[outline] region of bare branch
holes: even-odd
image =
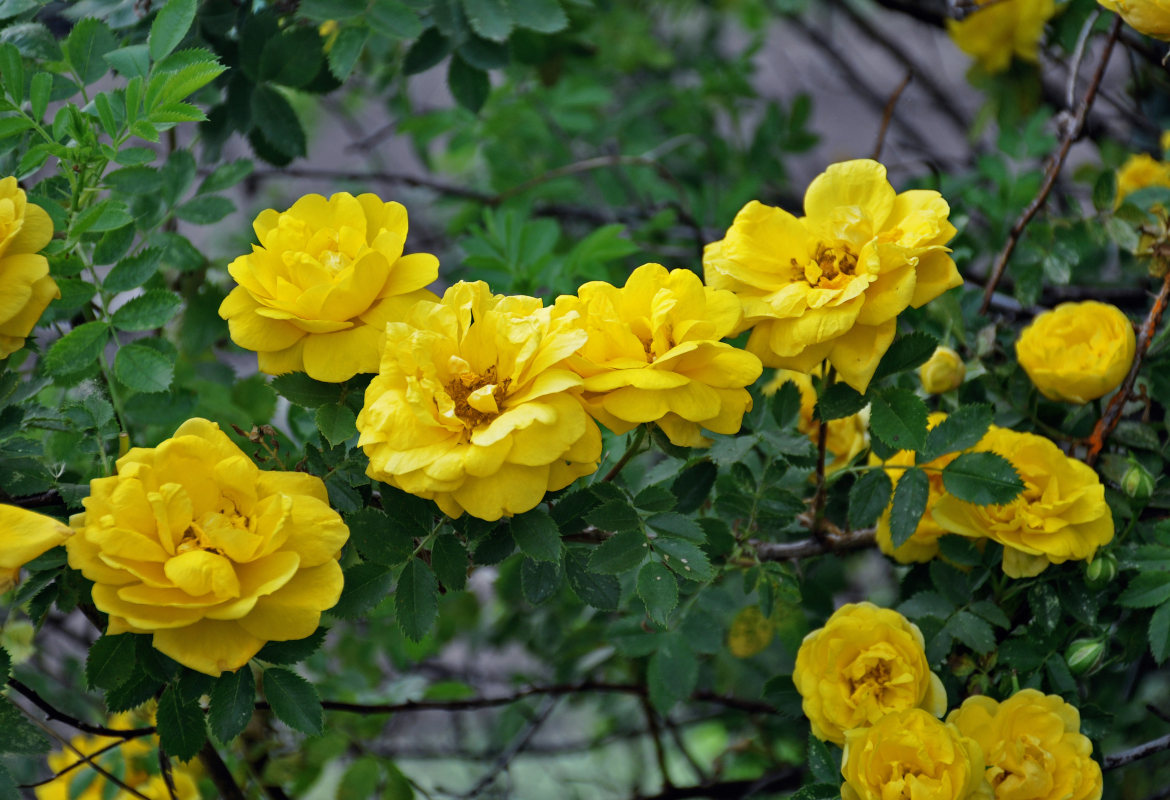
[[[823,534],[821,538],[813,538],[791,542],[762,542],[755,540],[749,542],[755,550],[756,557],[762,561],[780,561],[805,558],[830,553],[840,553],[875,546],[876,529],[870,528],[855,531],[834,533],[831,529]]]
[[[71,716],[59,710],[32,689],[14,677],[9,677],[7,684],[27,699],[34,705],[45,713],[49,719],[63,723],[78,730],[91,734],[127,740],[155,734],[157,729],[153,726],[131,729],[117,729],[86,723]]]
[[[200,762],[207,772],[223,800],[245,800],[245,796],[218,752],[208,739],[204,744],[198,755]]]
[[[1122,767],[1134,762],[1163,751],[1170,750],[1170,733],[1159,738],[1126,750],[1106,756],[1101,761],[1102,769],[1106,771]]]

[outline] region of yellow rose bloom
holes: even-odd
[[[15,506],[0,504],[0,595],[12,588],[18,580],[20,570],[25,564],[65,541],[72,532],[68,526],[50,517]]]
[[[1100,800],[1103,792],[1101,768],[1092,758],[1092,745],[1089,739],[1080,733],[1080,718],[1077,709],[1055,695],[1045,695],[1033,689],[1023,689],[1001,703],[985,696],[972,696],[947,716],[947,722],[978,743],[986,760],[986,778],[997,800]]]
[[[736,328],[742,316],[739,302],[731,292],[705,288],[697,274],[685,269],[668,270],[659,264],[645,264],[634,271],[621,289],[599,280],[582,285],[575,296],[562,296],[555,301],[554,316],[577,315],[589,337],[567,364],[584,379],[582,398],[589,413],[613,432],[622,435],[642,423],[656,423],[675,445],[690,447],[710,445],[702,429],[724,434],[738,433],[744,413],[752,407],[752,398],[746,388],[760,376],[763,367],[756,356],[720,341]]]
[[[338,557],[349,530],[330,506],[323,480],[301,472],[263,471],[213,423],[197,417],[184,423],[171,438],[152,448],[134,448],[117,460],[117,475],[92,481],[84,512],[70,520],[76,532],[67,542],[70,565],[95,583],[91,594],[96,607],[110,616],[106,634],[151,633],[156,649],[189,668],[213,676],[243,667],[266,642],[306,638],[318,628],[321,613],[336,604],[344,583]]]
[[[960,355],[954,350],[948,347],[939,346],[929,360],[919,368],[919,376],[923,389],[927,394],[938,395],[958,388],[962,383],[966,374],[966,367]]]
[[[36,800],[106,800],[110,798],[127,798],[131,796],[88,765],[77,753],[82,753],[107,771],[118,776],[124,783],[152,800],[171,800],[164,778],[157,770],[157,737],[142,737],[126,740],[117,747],[95,755],[120,739],[95,735],[73,737],[70,743],[73,749],[63,748],[47,756],[48,768],[55,774],[68,770],[47,784],[35,787]],[[199,800],[200,794],[191,771],[180,763],[172,763],[172,772],[176,797],[180,800]],[[120,730],[134,728],[141,724],[154,724],[153,714],[149,720],[138,721],[133,714],[124,713],[112,716],[107,727]]]
[[[222,302],[218,314],[228,321],[230,336],[240,347],[258,352],[259,370],[273,375],[302,370],[315,380],[339,383],[359,373],[377,372],[385,323],[402,318],[415,302],[436,299],[425,287],[437,278],[438,260],[431,254],[402,255],[408,228],[406,209],[397,202],[384,202],[372,194],[336,193],[328,199],[314,193],[301,198],[287,211],[264,210],[252,225],[260,244],[228,265],[228,271],[238,284]]]
[[[25,192],[19,188],[15,176],[0,179],[0,359],[4,359],[24,346],[24,342],[51,301],[61,296],[58,286],[50,275],[46,257],[36,254],[49,243],[53,234],[52,220],[42,208],[27,201]]]
[[[1063,304],[1041,314],[1021,333],[1015,347],[1017,360],[1041,393],[1048,399],[1083,404],[1111,392],[1121,384],[1132,365],[1136,349],[1134,328],[1124,313],[1114,306],[1096,301]]]
[[[948,220],[949,206],[938,192],[920,189],[897,194],[886,177],[886,168],[873,160],[855,160],[832,165],[809,185],[804,200],[804,218],[752,201],[739,212],[724,239],[707,245],[703,258],[707,285],[736,292],[743,304],[744,318],[738,330],[752,329],[747,348],[768,366],[808,372],[827,358],[847,384],[864,393],[879,361],[895,337],[896,317],[908,306],[921,306],[962,281],[945,245],[957,232]]]
[[[359,442],[369,459],[367,475],[418,496],[434,500],[445,514],[456,518],[464,512],[487,521],[522,513],[538,505],[546,494],[596,470],[601,454],[601,433],[578,399],[583,379],[561,363],[585,344],[588,336],[574,313],[553,318],[551,309],[532,297],[492,295],[485,282],[460,282],[449,288],[439,303],[419,302],[405,322],[388,324],[380,371],[366,390],[364,406],[357,419]]]
[[[1099,0],[1100,4],[1109,10],[1118,14],[1133,28],[1143,34],[1163,40],[1170,40],[1170,0]]]
[[[928,562],[939,554],[938,539],[947,532],[932,517],[933,508],[945,493],[941,472],[927,471],[930,487],[925,511],[913,535],[897,549],[893,547],[889,508],[884,511],[878,522],[876,530],[876,540],[881,552],[903,564]],[[871,465],[883,464],[896,467],[911,467],[915,465],[915,452],[904,450],[896,453],[884,462],[871,452],[869,459]],[[958,452],[945,454],[923,466],[941,469],[957,458]],[[933,412],[928,417],[928,427],[933,428],[948,416],[941,412]],[[894,468],[887,473],[896,487],[897,481],[903,470]]]
[[[793,681],[802,698],[802,707],[816,738],[842,745],[847,731],[872,725],[891,712],[922,708],[939,718],[946,710],[945,688],[927,663],[921,631],[898,612],[864,602],[844,605],[833,614],[822,628],[807,634],[796,657]]]
[[[1120,205],[1126,196],[1139,190],[1150,187],[1170,187],[1170,164],[1156,159],[1146,153],[1139,153],[1130,155],[1117,171],[1116,176],[1117,189],[1115,207]]]
[[[984,762],[980,747],[974,740],[964,735],[953,725],[942,722],[921,709],[908,709],[887,714],[871,727],[852,730],[846,734],[842,767],[845,782],[841,788],[841,800],[893,800],[898,797],[923,800],[989,800],[992,796],[983,776]]]
[[[1007,69],[1014,55],[1025,61],[1035,63],[1038,58],[1038,49],[1047,22],[1055,13],[1055,0],[976,0],[979,6],[986,6],[977,9],[961,20],[947,20],[947,29],[952,39],[961,50],[974,58],[985,72],[993,74]]]
[[[849,465],[856,456],[869,447],[868,425],[869,411],[868,406],[856,414],[829,422],[826,439],[826,450],[833,458],[826,463],[826,474],[830,474]],[[820,423],[814,417],[816,394],[810,375],[788,370],[778,370],[773,377],[762,389],[764,396],[771,396],[786,382],[793,382],[799,391],[801,403],[797,427],[815,444],[818,440]],[[813,372],[819,375],[819,368]]]
[[[1082,462],[1068,457],[1052,442],[1044,437],[993,426],[973,451],[993,451],[1010,460],[1025,485],[1024,491],[1012,502],[1000,505],[974,505],[947,494],[940,498],[932,510],[933,519],[946,531],[973,538],[989,538],[1004,546],[1003,571],[1013,578],[1036,576],[1050,565],[1072,560],[1092,559],[1098,547],[1108,544],[1114,536],[1113,516],[1104,498],[1104,488],[1096,472]]]

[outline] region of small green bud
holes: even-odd
[[[1118,571],[1117,561],[1113,554],[1107,552],[1097,556],[1094,560],[1085,566],[1085,582],[1091,589],[1102,589],[1114,580]]]
[[[950,665],[952,673],[959,678],[964,678],[972,674],[976,669],[976,664],[974,659],[969,655],[964,654],[951,659]]]
[[[1106,652],[1106,646],[1103,640],[1097,639],[1076,639],[1068,647],[1065,654],[1065,660],[1072,674],[1078,676],[1088,674],[1097,668],[1103,660]]]
[[[1153,492],[1155,483],[1154,476],[1139,463],[1131,457],[1129,461],[1129,466],[1121,481],[1122,491],[1129,497],[1139,501],[1147,501]]]

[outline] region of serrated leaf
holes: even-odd
[[[985,620],[1000,628],[1007,629],[1011,627],[1010,620],[1002,610],[990,600],[981,600],[971,604],[970,610]]]
[[[96,321],[83,323],[55,342],[49,349],[44,358],[44,365],[49,375],[68,375],[89,367],[100,357],[109,338],[109,328],[105,322]]]
[[[468,64],[463,58],[456,54],[450,60],[447,74],[448,86],[453,96],[460,105],[477,114],[484,104],[490,92],[490,82],[486,72]]]
[[[648,542],[645,535],[639,531],[624,531],[609,538],[593,551],[588,563],[589,571],[607,574],[620,574],[639,566],[650,552]]]
[[[646,521],[646,525],[661,536],[677,538],[700,544],[706,540],[706,535],[698,523],[690,517],[676,512],[664,512],[649,517]]]
[[[548,513],[540,509],[534,509],[526,513],[512,518],[510,522],[511,533],[516,544],[525,555],[536,560],[554,562],[560,560],[562,549],[562,543],[559,530],[555,522]]]
[[[159,61],[173,51],[183,39],[193,23],[198,2],[194,0],[167,0],[160,10],[151,26],[148,42],[151,58],[155,61]]]
[[[620,584],[614,576],[588,571],[586,565],[587,558],[586,551],[579,548],[568,548],[564,563],[566,577],[572,590],[582,602],[604,611],[616,610],[620,602],[621,590]]]
[[[237,737],[246,727],[253,715],[256,690],[255,680],[251,669],[247,664],[233,672],[225,672],[220,675],[210,693],[207,721],[213,736],[221,743],[228,743]]]
[[[138,707],[152,698],[157,694],[162,682],[140,669],[136,669],[126,680],[115,688],[107,691],[105,698],[106,709],[112,713],[127,711]]]
[[[161,328],[174,317],[182,307],[183,301],[178,295],[170,291],[161,289],[152,289],[132,298],[113,313],[111,320],[116,328],[127,331],[141,331]]]
[[[462,0],[465,13],[472,29],[479,35],[495,41],[505,41],[513,29],[513,19],[507,0]]]
[[[319,33],[313,27],[293,27],[270,39],[264,45],[259,64],[259,82],[269,81],[292,88],[300,88],[310,83],[320,70],[323,54],[323,44]]]
[[[6,697],[1,697],[0,702],[0,730],[4,731],[0,739],[0,753],[11,753],[21,755],[38,756],[48,752],[50,748],[50,742],[41,731],[29,723],[22,712]]]
[[[421,34],[423,29],[418,14],[406,4],[397,0],[380,0],[371,6],[365,18],[374,31],[384,36],[406,40],[413,40]]]
[[[569,20],[558,0],[508,0],[510,10],[517,26],[547,34],[557,33],[568,27]]]
[[[144,393],[155,393],[164,391],[170,387],[174,376],[174,365],[166,356],[153,348],[143,344],[132,343],[119,348],[114,363],[114,373],[119,382],[136,391]]]
[[[1170,603],[1164,603],[1157,608],[1151,616],[1148,629],[1148,638],[1152,655],[1159,666],[1165,662],[1170,655]]]
[[[172,71],[161,73],[151,80],[147,90],[146,99],[147,108],[152,109],[178,103],[211,82],[225,71],[226,67],[213,58],[209,60],[196,60]]]
[[[90,646],[85,668],[87,683],[90,688],[113,689],[127,679],[131,673],[136,659],[136,647],[135,636],[128,634],[102,636]]]
[[[647,668],[647,684],[651,703],[660,713],[665,714],[677,703],[688,698],[694,690],[698,679],[698,663],[694,652],[681,634],[671,633],[662,636],[657,647],[651,656]]]
[[[324,22],[328,20],[344,20],[362,14],[368,6],[368,0],[302,0],[298,8],[298,13],[307,18],[319,22]]]
[[[399,578],[398,585],[394,595],[398,623],[407,637],[415,641],[421,640],[431,628],[437,615],[437,581],[431,569],[419,559],[415,558],[408,562]]]
[[[947,622],[953,636],[969,648],[980,654],[986,654],[995,649],[996,643],[993,629],[986,621],[967,611],[960,611]]]
[[[197,194],[208,194],[225,190],[233,187],[252,174],[254,170],[254,163],[249,159],[237,159],[237,160],[223,164],[212,171],[202,182],[197,190]]]
[[[196,756],[208,737],[203,713],[197,701],[184,702],[176,686],[172,685],[166,688],[159,699],[156,721],[160,745],[165,752],[173,758],[185,761]]]
[[[144,43],[123,47],[105,54],[104,58],[110,67],[128,79],[136,77],[146,78],[149,74],[150,66],[149,48]]]
[[[890,516],[890,528],[892,544],[895,549],[901,546],[913,535],[926,508],[930,488],[929,477],[920,469],[912,468],[905,471],[899,478],[893,497]]]
[[[364,508],[345,516],[345,520],[350,530],[350,540],[366,560],[390,566],[402,565],[411,558],[415,547],[414,535],[424,535],[430,531],[415,530],[412,525],[404,525],[401,519],[392,519],[382,511],[372,508]]]
[[[390,595],[394,582],[393,574],[387,566],[374,563],[358,563],[344,570],[344,582],[341,595],[337,604],[327,612],[336,617],[350,619],[359,617],[377,606]]]
[[[585,515],[586,521],[600,529],[609,531],[640,530],[641,523],[636,511],[626,502],[621,500],[610,500]]]
[[[1138,574],[1132,578],[1129,584],[1117,599],[1119,605],[1130,608],[1148,608],[1161,605],[1170,600],[1170,573],[1156,572]]]
[[[406,76],[420,73],[437,65],[451,52],[451,44],[437,28],[429,28],[414,42],[407,52],[403,62],[403,71]]]
[[[449,591],[461,591],[466,585],[469,562],[467,548],[455,534],[443,534],[434,541],[431,551],[431,566],[442,586]]]
[[[875,524],[889,503],[893,492],[893,484],[885,470],[880,468],[867,471],[852,485],[849,494],[848,521],[850,526],[855,529],[869,527]]]
[[[671,491],[678,498],[674,510],[681,514],[689,514],[697,510],[707,500],[714,485],[718,471],[714,464],[707,460],[702,460],[686,468],[674,481],[671,486]]]
[[[349,76],[366,45],[369,35],[369,29],[363,25],[343,28],[339,33],[332,47],[327,54],[327,61],[329,70],[338,81],[344,82]]]
[[[917,331],[899,337],[895,340],[882,358],[871,380],[875,381],[893,374],[917,368],[931,357],[939,345],[939,341],[928,333]]]
[[[102,77],[106,72],[105,54],[115,49],[117,41],[110,29],[105,23],[92,17],[87,17],[77,21],[61,46],[62,52],[83,84],[90,84]]]
[[[564,572],[560,563],[536,561],[530,558],[525,558],[521,564],[521,584],[523,593],[526,600],[533,605],[540,605],[555,596],[564,581]]]
[[[660,537],[654,541],[653,548],[662,555],[666,565],[681,577],[691,580],[706,582],[714,577],[714,571],[707,557],[701,549],[692,542],[679,539]]]
[[[1000,454],[989,452],[963,453],[944,468],[942,474],[945,490],[961,500],[979,505],[1008,503],[1015,499],[1024,488],[1013,465]]]
[[[870,416],[870,432],[888,446],[896,450],[920,450],[925,443],[927,432],[927,424],[928,412],[924,402],[909,390],[894,388],[881,391],[872,398]]]
[[[636,583],[638,595],[643,601],[652,620],[662,627],[666,627],[671,613],[678,604],[678,589],[676,577],[663,564],[656,562],[649,562],[639,570]]]
[[[791,796],[790,800],[839,800],[841,793],[840,782],[840,778],[835,778],[833,783],[818,783],[805,786],[801,788]]]
[[[325,438],[331,445],[336,446],[356,435],[356,418],[352,410],[345,405],[335,404],[327,404],[318,408],[315,415],[315,421],[318,429]]]
[[[308,408],[316,408],[331,403],[339,403],[341,394],[339,384],[325,383],[313,380],[303,373],[288,373],[274,378],[271,383],[273,390],[293,403]]]
[[[837,419],[848,417],[860,411],[867,403],[866,399],[853,388],[844,383],[834,383],[823,390],[817,401],[814,411],[815,418],[825,422]]]
[[[815,780],[824,783],[831,783],[840,779],[840,768],[827,744],[814,736],[810,733],[808,738],[807,751],[807,760],[810,772]]]
[[[139,287],[157,272],[161,260],[162,252],[156,248],[148,248],[136,254],[123,259],[115,265],[103,282],[103,287],[109,292],[120,292]]]
[[[218,195],[200,195],[189,200],[175,208],[175,216],[188,223],[199,225],[208,225],[219,221],[236,211],[235,203],[228,198]]]
[[[263,672],[263,690],[272,710],[276,717],[291,727],[309,735],[315,736],[323,733],[323,711],[318,694],[314,686],[306,680],[290,670],[280,667],[270,667]]]
[[[925,444],[918,456],[919,463],[928,463],[948,453],[968,449],[975,446],[985,435],[992,422],[992,413],[991,406],[986,404],[964,406],[950,414],[928,432]]]
[[[253,91],[251,101],[251,118],[266,141],[281,154],[289,158],[303,157],[307,151],[304,130],[294,110],[285,97],[269,86],[259,85]]]
[[[328,631],[327,627],[319,627],[313,634],[301,639],[285,641],[271,641],[265,644],[257,654],[256,659],[276,664],[291,664],[299,662],[307,658],[320,649]]]

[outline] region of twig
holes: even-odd
[[[86,763],[84,760],[79,760],[70,764],[59,771],[48,777],[36,782],[27,784],[20,784],[17,788],[35,788],[39,786],[45,785],[54,781]],[[113,742],[89,754],[92,759],[102,755],[111,750],[125,745],[125,740]]]
[[[1129,371],[1120,387],[1110,401],[1088,440],[1089,449],[1085,461],[1091,466],[1095,463],[1103,448],[1105,442],[1115,429],[1120,420],[1124,406],[1131,394],[1145,355],[1151,345],[1161,318],[1170,298],[1170,271],[1164,278],[1161,288],[1139,333],[1136,344],[1134,359]]]
[[[601,480],[604,482],[612,482],[633,457],[639,452],[647,431],[646,425],[639,425],[635,434],[629,446],[620,458]]]
[[[670,776],[665,748],[662,739],[662,731],[653,708],[650,703],[648,696],[643,696],[640,701],[647,721],[648,731],[653,746],[658,767],[661,775],[663,790],[673,788],[674,784]]]
[[[83,722],[59,710],[32,689],[14,677],[10,677],[6,683],[46,714],[49,719],[63,723],[78,730],[91,734],[127,740],[155,734],[157,729],[153,726],[131,729],[115,729]]]
[[[911,81],[914,73],[908,69],[903,79],[893,92],[887,102],[883,112],[872,157],[875,161],[880,159],[881,154],[890,123],[893,117],[896,106],[904,91]]]
[[[753,796],[761,792],[771,792],[795,789],[799,787],[803,776],[803,770],[798,768],[789,768],[757,779],[744,779],[723,781],[684,787],[670,787],[655,795],[640,798],[640,800],[686,800],[690,798],[710,798],[714,800],[742,800]]]
[[[889,9],[902,13],[928,25],[939,28],[943,28],[947,17],[945,13],[923,6],[911,0],[876,0],[877,4]]]
[[[1130,749],[1106,756],[1101,761],[1102,769],[1106,771],[1122,767],[1151,755],[1170,749],[1170,733],[1159,738],[1134,747]]]
[[[462,800],[472,800],[477,797],[496,780],[500,773],[506,770],[511,761],[516,757],[525,746],[551,713],[556,703],[556,698],[548,697],[523,731],[515,737],[509,745],[497,758],[488,771],[468,792],[461,796]]]
[[[205,742],[198,755],[199,760],[211,779],[223,800],[245,800],[245,796],[221,757],[209,740]]]
[[[1079,34],[1068,68],[1069,72],[1066,89],[1066,108],[1072,108],[1075,103],[1075,94],[1079,71],[1086,49],[1088,39],[1095,24],[1101,13],[1100,9],[1097,9],[1086,19]]]
[[[159,766],[170,800],[178,800],[174,779],[171,760],[160,744],[157,753]]]
[[[1100,59],[1082,100],[1071,120],[1067,122],[1058,148],[1048,165],[1039,191],[1010,229],[1007,241],[997,256],[985,287],[979,314],[986,314],[993,294],[1010,258],[1028,225],[1045,203],[1055,185],[1073,143],[1079,138],[1094,100],[1104,76],[1106,68],[1121,29],[1121,20],[1118,16],[1112,25]]]
[[[105,769],[94,760],[94,755],[85,754],[68,740],[43,722],[35,718],[22,708],[21,710],[34,724],[61,744],[64,749],[71,751],[81,759],[78,763],[84,763],[93,769],[106,779],[141,800],[151,800],[146,796],[128,784],[116,775]]]
[[[805,558],[830,553],[837,553],[872,547],[875,543],[876,530],[872,528],[834,534],[828,531],[824,531],[821,538],[813,538],[792,542],[762,542],[755,540],[748,542],[755,550],[756,558],[761,561],[780,561]]]

